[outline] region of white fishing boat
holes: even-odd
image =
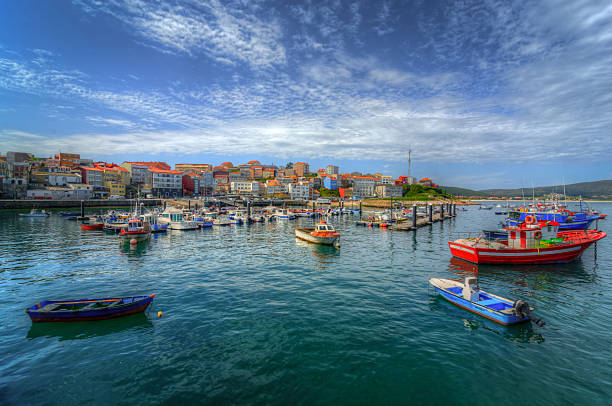
[[[42,209],[40,212],[33,208],[29,213],[20,213],[19,215],[20,217],[39,218],[45,218],[49,216],[51,214]]]
[[[228,218],[224,217],[218,217],[213,220],[213,226],[227,226],[231,224],[230,220]]]
[[[199,229],[198,223],[192,220],[181,210],[174,207],[170,206],[163,211],[158,219],[158,223],[162,224],[164,223],[168,224],[168,229],[177,230],[192,230]]]
[[[340,235],[331,224],[327,223],[324,219],[316,224],[315,228],[295,228],[295,234],[297,238],[313,243],[317,244],[339,246],[340,244]]]
[[[292,220],[296,218],[295,214],[294,214],[290,211],[286,209],[279,209],[274,212],[274,216],[275,215],[277,219],[286,220]]]

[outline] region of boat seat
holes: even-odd
[[[482,306],[486,306],[498,303],[502,302],[501,301],[497,299],[487,299],[489,300],[485,300],[476,302],[477,304]]]
[[[115,302],[114,302],[110,305],[106,307],[115,307],[123,303],[121,302],[123,301],[117,301]]]
[[[40,311],[45,312],[49,312],[54,310],[60,306],[59,304],[53,303],[52,304],[48,304],[44,306],[37,310]]]

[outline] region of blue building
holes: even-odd
[[[326,177],[325,177],[323,181],[323,186],[327,189],[338,189],[338,183],[336,178]]]

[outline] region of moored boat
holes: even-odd
[[[81,230],[91,231],[96,230],[102,230],[104,227],[104,223],[100,222],[101,223],[82,223],[81,226]]]
[[[498,323],[504,325],[510,325],[532,321],[540,326],[544,326],[545,322],[531,314],[532,309],[528,303],[522,300],[518,300],[514,301],[480,290],[477,281],[476,277],[466,277],[463,284],[459,282],[447,279],[432,278],[428,281],[442,297],[452,303],[464,309],[480,315]]]
[[[119,297],[90,299],[51,300],[43,301],[30,307],[25,310],[33,322],[88,321],[95,321],[119,317],[142,312],[149,306],[156,294],[145,296]]]
[[[36,218],[45,218],[47,217],[51,214],[45,211],[46,210],[36,211],[38,210],[34,208],[28,213],[19,213],[20,218],[21,217]]]
[[[295,228],[295,234],[297,238],[313,243],[318,244],[339,246],[340,242],[340,235],[331,224],[329,224],[323,220],[316,224],[315,228]]]
[[[148,222],[141,219],[133,219],[127,222],[127,229],[122,229],[119,234],[122,238],[124,242],[128,242],[134,244],[149,239],[151,235],[151,231],[150,226]]]
[[[607,236],[605,232],[597,230],[567,231],[558,232],[559,224],[555,222],[535,222],[535,218],[532,216],[527,218],[528,222],[515,226],[504,227],[507,234],[506,240],[493,241],[482,237],[474,238],[460,239],[453,241],[449,241],[449,247],[453,256],[475,263],[520,264],[530,264],[563,263],[572,261],[580,257],[585,249],[595,242]]]

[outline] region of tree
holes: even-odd
[[[293,164],[292,162],[288,162],[285,167],[285,169],[291,169],[293,168]]]

